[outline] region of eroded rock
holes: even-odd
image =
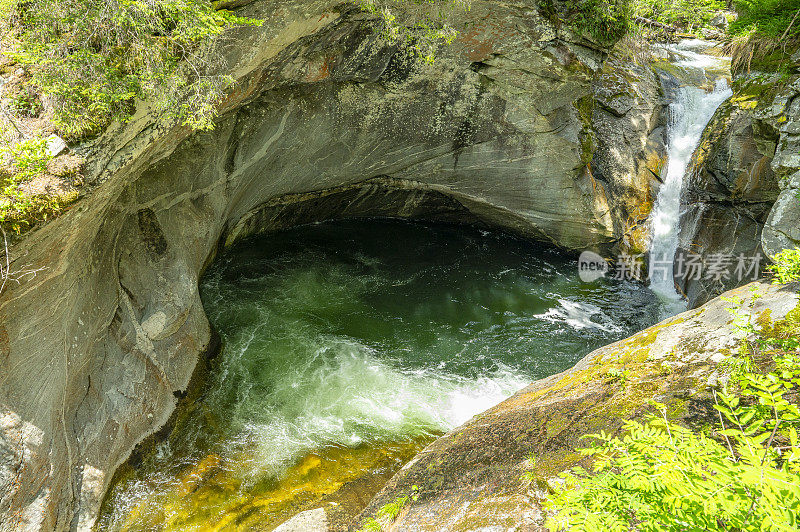
[[[767,123],[757,120],[749,109],[743,109],[732,100],[722,104],[707,127],[687,171],[682,192],[679,243],[678,254],[700,256],[704,263],[709,263],[717,257],[756,257],[762,267],[769,263],[761,248],[761,230],[780,191],[777,177],[771,166],[779,134]],[[749,281],[758,272],[753,272],[744,281],[734,274],[718,278],[688,275],[680,277],[677,281],[692,307],[702,304],[724,291]]]

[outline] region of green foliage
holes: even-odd
[[[568,17],[567,22],[578,30],[588,34],[599,43],[605,45],[611,45],[624,36],[631,26],[631,17],[633,13],[633,6],[630,0],[567,0]]]
[[[579,452],[594,459],[592,473],[578,467],[562,475],[563,483],[555,488],[547,507],[553,512],[547,524],[552,530],[602,531],[617,530],[659,531],[664,530],[757,530],[792,531],[800,528],[800,449],[797,430],[800,414],[796,401],[790,399],[800,386],[799,324],[788,318],[784,324],[762,327],[756,345],[744,344],[747,348],[741,356],[746,359],[732,375],[726,388],[715,395],[721,423],[712,436],[696,433],[667,420],[666,406],[654,403],[660,413],[643,422],[625,421],[621,438],[603,433],[587,436],[593,443]],[[776,367],[766,374],[757,373],[750,354],[766,348]],[[749,316],[733,312],[745,332],[757,331]]]
[[[43,106],[35,92],[29,88],[27,88],[17,93],[10,96],[10,108],[16,113],[23,116],[32,117],[36,117],[41,113]]]
[[[409,52],[416,58],[428,63],[434,62],[436,48],[442,43],[452,43],[458,32],[446,21],[452,8],[469,10],[470,0],[415,0],[411,3],[407,0],[357,0],[358,5],[365,11],[380,16],[384,26],[383,37],[390,42],[396,43]],[[397,13],[403,13],[403,21],[398,21]]]
[[[616,368],[611,368],[604,374],[611,382],[616,383],[620,386],[624,387],[630,378],[631,375],[629,370],[622,369]]]
[[[0,147],[0,158],[4,163],[0,168],[0,227],[19,234],[24,228],[58,213],[76,198],[76,193],[62,195],[30,194],[24,187],[25,183],[46,173],[48,164],[52,159],[47,150],[47,140],[43,138],[33,138]]]
[[[730,32],[734,34],[744,34],[750,32],[755,32],[764,36],[778,38],[784,36],[789,39],[800,37],[800,16],[795,20],[795,16],[800,10],[800,0],[733,0],[733,4],[740,17],[731,24]]]
[[[417,501],[418,486],[414,485],[412,488],[412,495],[400,496],[393,501],[386,504],[377,510],[374,518],[368,518],[359,532],[380,532],[394,521],[409,501]]]
[[[156,104],[157,110],[179,118],[185,124],[197,129],[209,128],[215,112],[215,105],[231,79],[213,74],[215,63],[214,45],[225,29],[237,25],[257,23],[214,8],[210,0],[70,0],[59,2],[44,0],[0,0],[0,13],[17,43],[16,50],[10,55],[30,71],[33,85],[54,101],[54,122],[66,136],[78,137],[97,132],[111,120],[128,118],[137,98],[148,98]]]
[[[800,281],[800,248],[794,249],[785,249],[773,257],[774,263],[766,268],[774,274],[774,282],[777,284],[782,284]]]
[[[635,0],[635,12],[637,16],[643,17],[669,25],[674,25],[689,31],[699,29],[707,25],[715,13],[726,8],[725,2],[718,0]]]
[[[0,147],[0,155],[11,163],[11,167],[14,171],[14,179],[17,181],[25,181],[41,175],[46,171],[47,165],[52,158],[49,154],[47,148],[47,140],[43,138],[33,138]]]
[[[381,517],[385,516],[392,521],[397,517],[404,506],[405,506],[409,499],[409,497],[406,496],[402,497],[397,497],[394,501],[383,506],[378,512],[378,516]]]

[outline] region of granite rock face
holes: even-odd
[[[590,165],[591,175],[614,202],[622,205],[625,216],[614,215],[616,233],[622,235],[616,251],[632,254],[645,253],[649,248],[651,236],[649,218],[661,181],[661,171],[666,161],[666,146],[667,104],[662,88],[662,81],[652,68],[637,65],[612,54],[593,84],[593,109],[591,120],[594,136],[585,142],[594,142],[593,156]]]
[[[164,424],[198,361],[212,340],[198,291],[198,279],[220,248],[252,233],[323,217],[381,215],[433,218],[494,225],[571,249],[620,246],[636,195],[651,196],[639,180],[648,173],[612,171],[608,143],[645,161],[657,105],[645,104],[649,91],[615,104],[603,96],[602,111],[610,122],[640,115],[646,123],[631,137],[604,137],[594,134],[594,82],[603,70],[608,51],[539,15],[533,0],[505,3],[473,0],[471,11],[454,14],[454,26],[462,32],[432,65],[419,65],[379,37],[374,20],[343,3],[325,0],[263,0],[230,4],[266,21],[262,27],[239,29],[226,46],[230,72],[238,85],[223,103],[215,130],[197,134],[156,121],[144,103],[130,122],[114,126],[83,152],[93,192],[62,216],[33,233],[12,250],[14,271],[30,273],[0,295],[0,530],[62,530],[91,528],[112,474],[136,444]],[[602,179],[591,175],[595,152]]]
[[[762,228],[780,191],[775,173],[771,166],[778,135],[769,125],[756,119],[752,113],[729,100],[723,103],[707,127],[685,177],[681,209],[679,245],[679,253],[699,255],[706,264],[722,256],[738,257],[741,253],[747,258],[757,256],[762,266],[769,263],[761,248]],[[742,283],[735,275],[725,278],[695,278],[691,275],[679,278],[679,285],[692,307],[699,305],[719,294]]]
[[[763,248],[772,256],[784,249],[792,249],[800,246],[800,170],[785,180],[785,184],[770,212],[764,226],[761,239]]]
[[[780,134],[775,156],[772,164],[779,176],[779,184],[781,192],[769,216],[762,234],[762,244],[766,253],[772,256],[784,249],[792,249],[800,246],[800,183],[800,109],[800,77],[798,77],[783,91],[776,97],[772,106],[764,113],[776,120]]]
[[[798,179],[792,177],[800,167],[800,98],[800,81],[796,80],[777,91],[773,90],[776,81],[755,74],[749,77],[743,76],[736,81],[733,98],[721,106],[707,127],[687,172],[682,198],[678,254],[698,254],[706,267],[720,256],[757,258],[762,269],[779,250],[800,246],[797,224],[800,219],[800,204],[797,200]],[[730,267],[731,276],[724,278],[682,278],[677,282],[694,308],[726,290],[751,280],[752,276],[740,279]]]
[[[740,346],[741,336],[731,324],[729,309],[732,305],[718,297],[700,308],[680,314],[631,337],[592,352],[566,372],[539,381],[432,443],[407,464],[386,486],[361,514],[360,524],[371,518],[386,521],[379,511],[386,504],[407,496],[407,502],[387,530],[446,532],[484,530],[534,531],[545,530],[542,503],[547,496],[547,484],[561,472],[577,465],[588,468],[587,460],[574,449],[584,446],[580,436],[601,432],[617,434],[623,419],[641,419],[651,412],[646,400],[654,398],[665,405],[672,420],[695,428],[718,422],[710,389],[726,376],[719,364]],[[798,286],[779,286],[756,283],[727,292],[726,296],[743,300],[743,309],[754,316],[779,321],[791,312],[798,314]],[[624,383],[615,378],[611,370],[627,371]]]

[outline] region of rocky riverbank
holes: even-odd
[[[406,501],[389,529],[399,531],[448,531],[475,530],[485,526],[501,526],[513,530],[545,530],[542,503],[547,495],[547,486],[560,473],[576,465],[589,466],[586,458],[575,451],[582,446],[581,435],[618,431],[623,419],[641,419],[654,412],[647,402],[652,398],[666,406],[668,418],[696,428],[717,422],[718,413],[713,407],[711,388],[728,377],[720,364],[738,349],[742,336],[732,325],[729,309],[738,306],[719,297],[697,309],[680,314],[631,337],[592,352],[570,370],[539,381],[431,444],[402,469],[371,502],[361,515],[361,521],[381,515],[380,509],[400,498]],[[795,322],[799,316],[797,287],[754,283],[724,294],[742,302],[741,309],[762,323],[782,321],[789,314]],[[329,530],[322,526],[305,530]],[[317,510],[318,520],[325,515]]]

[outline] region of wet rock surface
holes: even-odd
[[[729,101],[723,104],[706,129],[686,176],[682,195],[679,252],[682,256],[699,255],[707,265],[717,257],[756,257],[762,267],[769,262],[761,247],[762,228],[780,191],[777,178],[771,164],[777,139],[777,132],[754,118],[749,110],[741,109],[735,102]],[[732,275],[714,279],[701,276],[688,275],[678,278],[679,285],[692,307],[702,304],[719,294],[742,283],[738,276]]]
[[[800,166],[798,146],[798,82],[780,83],[769,74],[754,73],[737,79],[731,100],[722,105],[707,128],[687,173],[683,194],[679,254],[697,254],[706,266],[721,256],[736,258],[740,255],[756,259],[762,268],[769,263],[769,258],[784,249],[800,245],[800,235],[796,229],[800,214],[800,205],[797,201],[797,179],[793,178]],[[724,278],[684,278],[676,280],[692,306],[698,306],[724,291],[749,280],[730,275]]]

